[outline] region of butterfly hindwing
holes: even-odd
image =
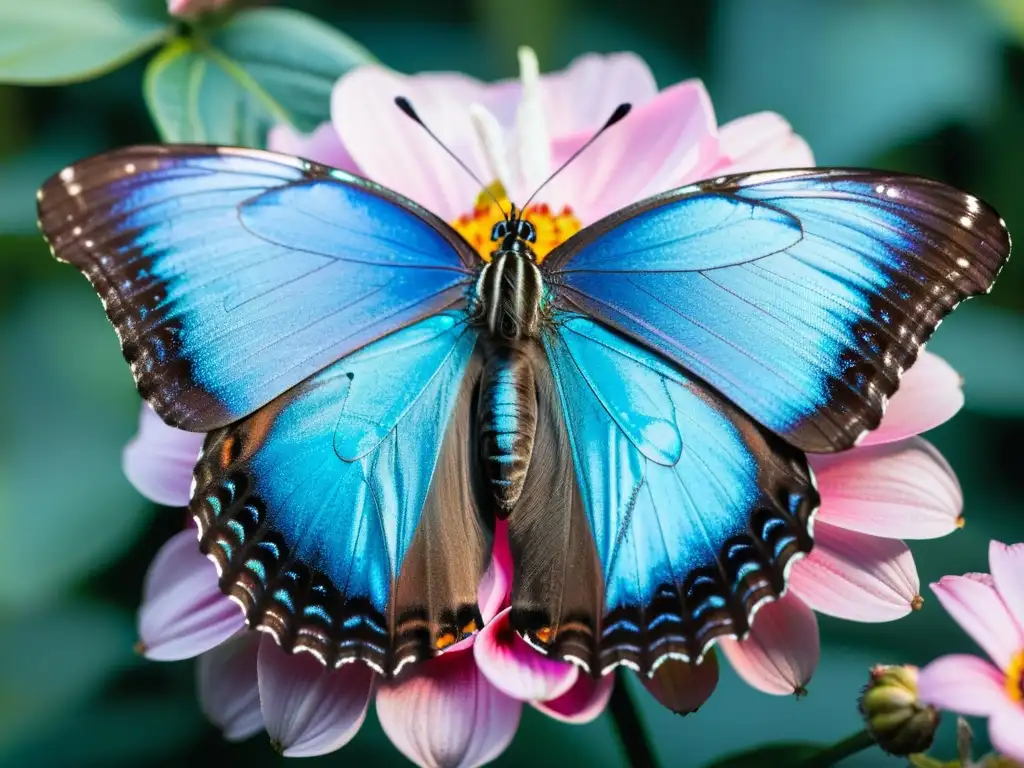
[[[539,366],[541,412],[562,411],[550,426],[563,451],[535,452],[531,472],[555,465],[562,484],[541,489],[545,476],[528,478],[523,497],[545,490],[550,503],[516,508],[509,519],[509,533],[517,569],[513,597],[513,623],[530,641],[560,657],[581,660],[595,673],[622,661],[648,673],[667,655],[697,659],[716,638],[745,634],[751,614],[762,601],[782,594],[788,565],[812,546],[807,526],[819,500],[804,455],[758,425],[715,392],[628,339],[581,315],[557,314],[543,340],[551,371]]]
[[[92,281],[117,332],[141,393],[168,424],[195,431],[208,431],[246,416],[332,362],[374,340],[460,301],[476,254],[446,224],[408,200],[360,178],[289,156],[255,150],[179,145],[134,147],[103,154],[71,166],[45,183],[39,194],[39,223],[56,256],[76,266]]]
[[[662,354],[713,387],[759,422],[804,451],[828,452],[850,448],[865,431],[877,427],[888,398],[939,322],[964,298],[988,291],[1010,252],[1008,231],[994,210],[976,198],[935,181],[885,172],[833,169],[764,172],[724,177],[660,195],[629,207],[585,229],[550,254],[542,264],[560,307],[592,316]]]
[[[452,643],[480,627],[475,592],[489,549],[490,533],[473,496],[471,424],[472,394],[481,364],[474,351],[477,335],[458,313],[442,313],[383,338],[321,371],[236,424],[210,433],[199,461],[191,509],[200,524],[201,546],[219,566],[223,589],[241,603],[250,623],[271,632],[285,648],[313,651],[328,666],[359,657],[387,674]]]

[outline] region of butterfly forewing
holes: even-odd
[[[39,193],[39,223],[56,256],[77,266],[94,285],[119,336],[141,393],[168,424],[204,432],[242,418],[330,363],[376,339],[460,301],[475,254],[449,227],[411,202],[359,178],[296,158],[255,150],[176,145],[135,147],[103,154],[67,168],[46,182]]]
[[[963,299],[989,290],[1010,252],[1009,236],[999,215],[980,199],[935,181],[885,172],[837,169],[766,172],[724,177],[639,202],[585,229],[552,253],[542,265],[554,287],[557,305],[592,316],[662,354],[727,397],[757,421],[802,450],[826,453],[851,447],[864,432],[877,427],[887,401],[939,322]]]

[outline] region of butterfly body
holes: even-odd
[[[665,658],[699,659],[718,638],[743,636],[757,607],[783,594],[789,567],[812,548],[810,524],[819,500],[805,453],[844,451],[879,423],[886,402],[936,326],[962,300],[988,291],[1009,255],[1009,236],[998,213],[977,198],[929,179],[860,169],[801,169],[730,175],[660,194],[595,222],[536,260],[532,227],[517,214],[496,225],[488,261],[453,228],[414,202],[362,178],[300,159],[257,150],[175,145],[126,148],[78,163],[47,181],[39,192],[39,222],[56,256],[79,267],[99,294],[144,398],[169,425],[207,434],[190,505],[205,553],[218,565],[222,589],[244,607],[248,622],[271,633],[286,650],[311,652],[329,666],[360,658],[389,676],[479,630],[478,588],[490,556],[496,519],[505,519],[514,570],[510,616],[513,627],[539,649],[600,674],[621,663],[650,674]]]

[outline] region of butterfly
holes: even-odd
[[[515,208],[495,226],[489,262],[443,220],[392,190],[325,165],[267,151],[213,146],[165,145],[123,148],[74,164],[47,181],[38,194],[40,226],[56,257],[81,269],[100,296],[141,394],[169,425],[208,434],[195,469],[190,509],[199,526],[201,548],[218,566],[222,590],[242,606],[250,625],[268,632],[287,650],[310,652],[329,667],[360,658],[386,676],[443,650],[482,627],[476,596],[498,520],[507,527],[514,567],[511,624],[533,647],[599,674],[623,664],[649,674],[667,657],[695,661],[721,636],[743,637],[758,606],[784,593],[788,568],[812,548],[811,524],[819,499],[805,453],[847,450],[878,424],[888,399],[939,322],[965,298],[989,291],[1011,248],[1005,224],[984,201],[936,181],[883,171],[819,168],[744,173],[707,180],[635,203],[583,229],[537,262],[534,227]]]

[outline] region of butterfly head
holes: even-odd
[[[536,261],[535,255],[531,244],[536,243],[537,237],[534,225],[528,220],[522,217],[522,212],[513,205],[509,217],[495,223],[491,233],[491,239],[496,245],[492,253],[492,258],[500,253],[517,253]]]

